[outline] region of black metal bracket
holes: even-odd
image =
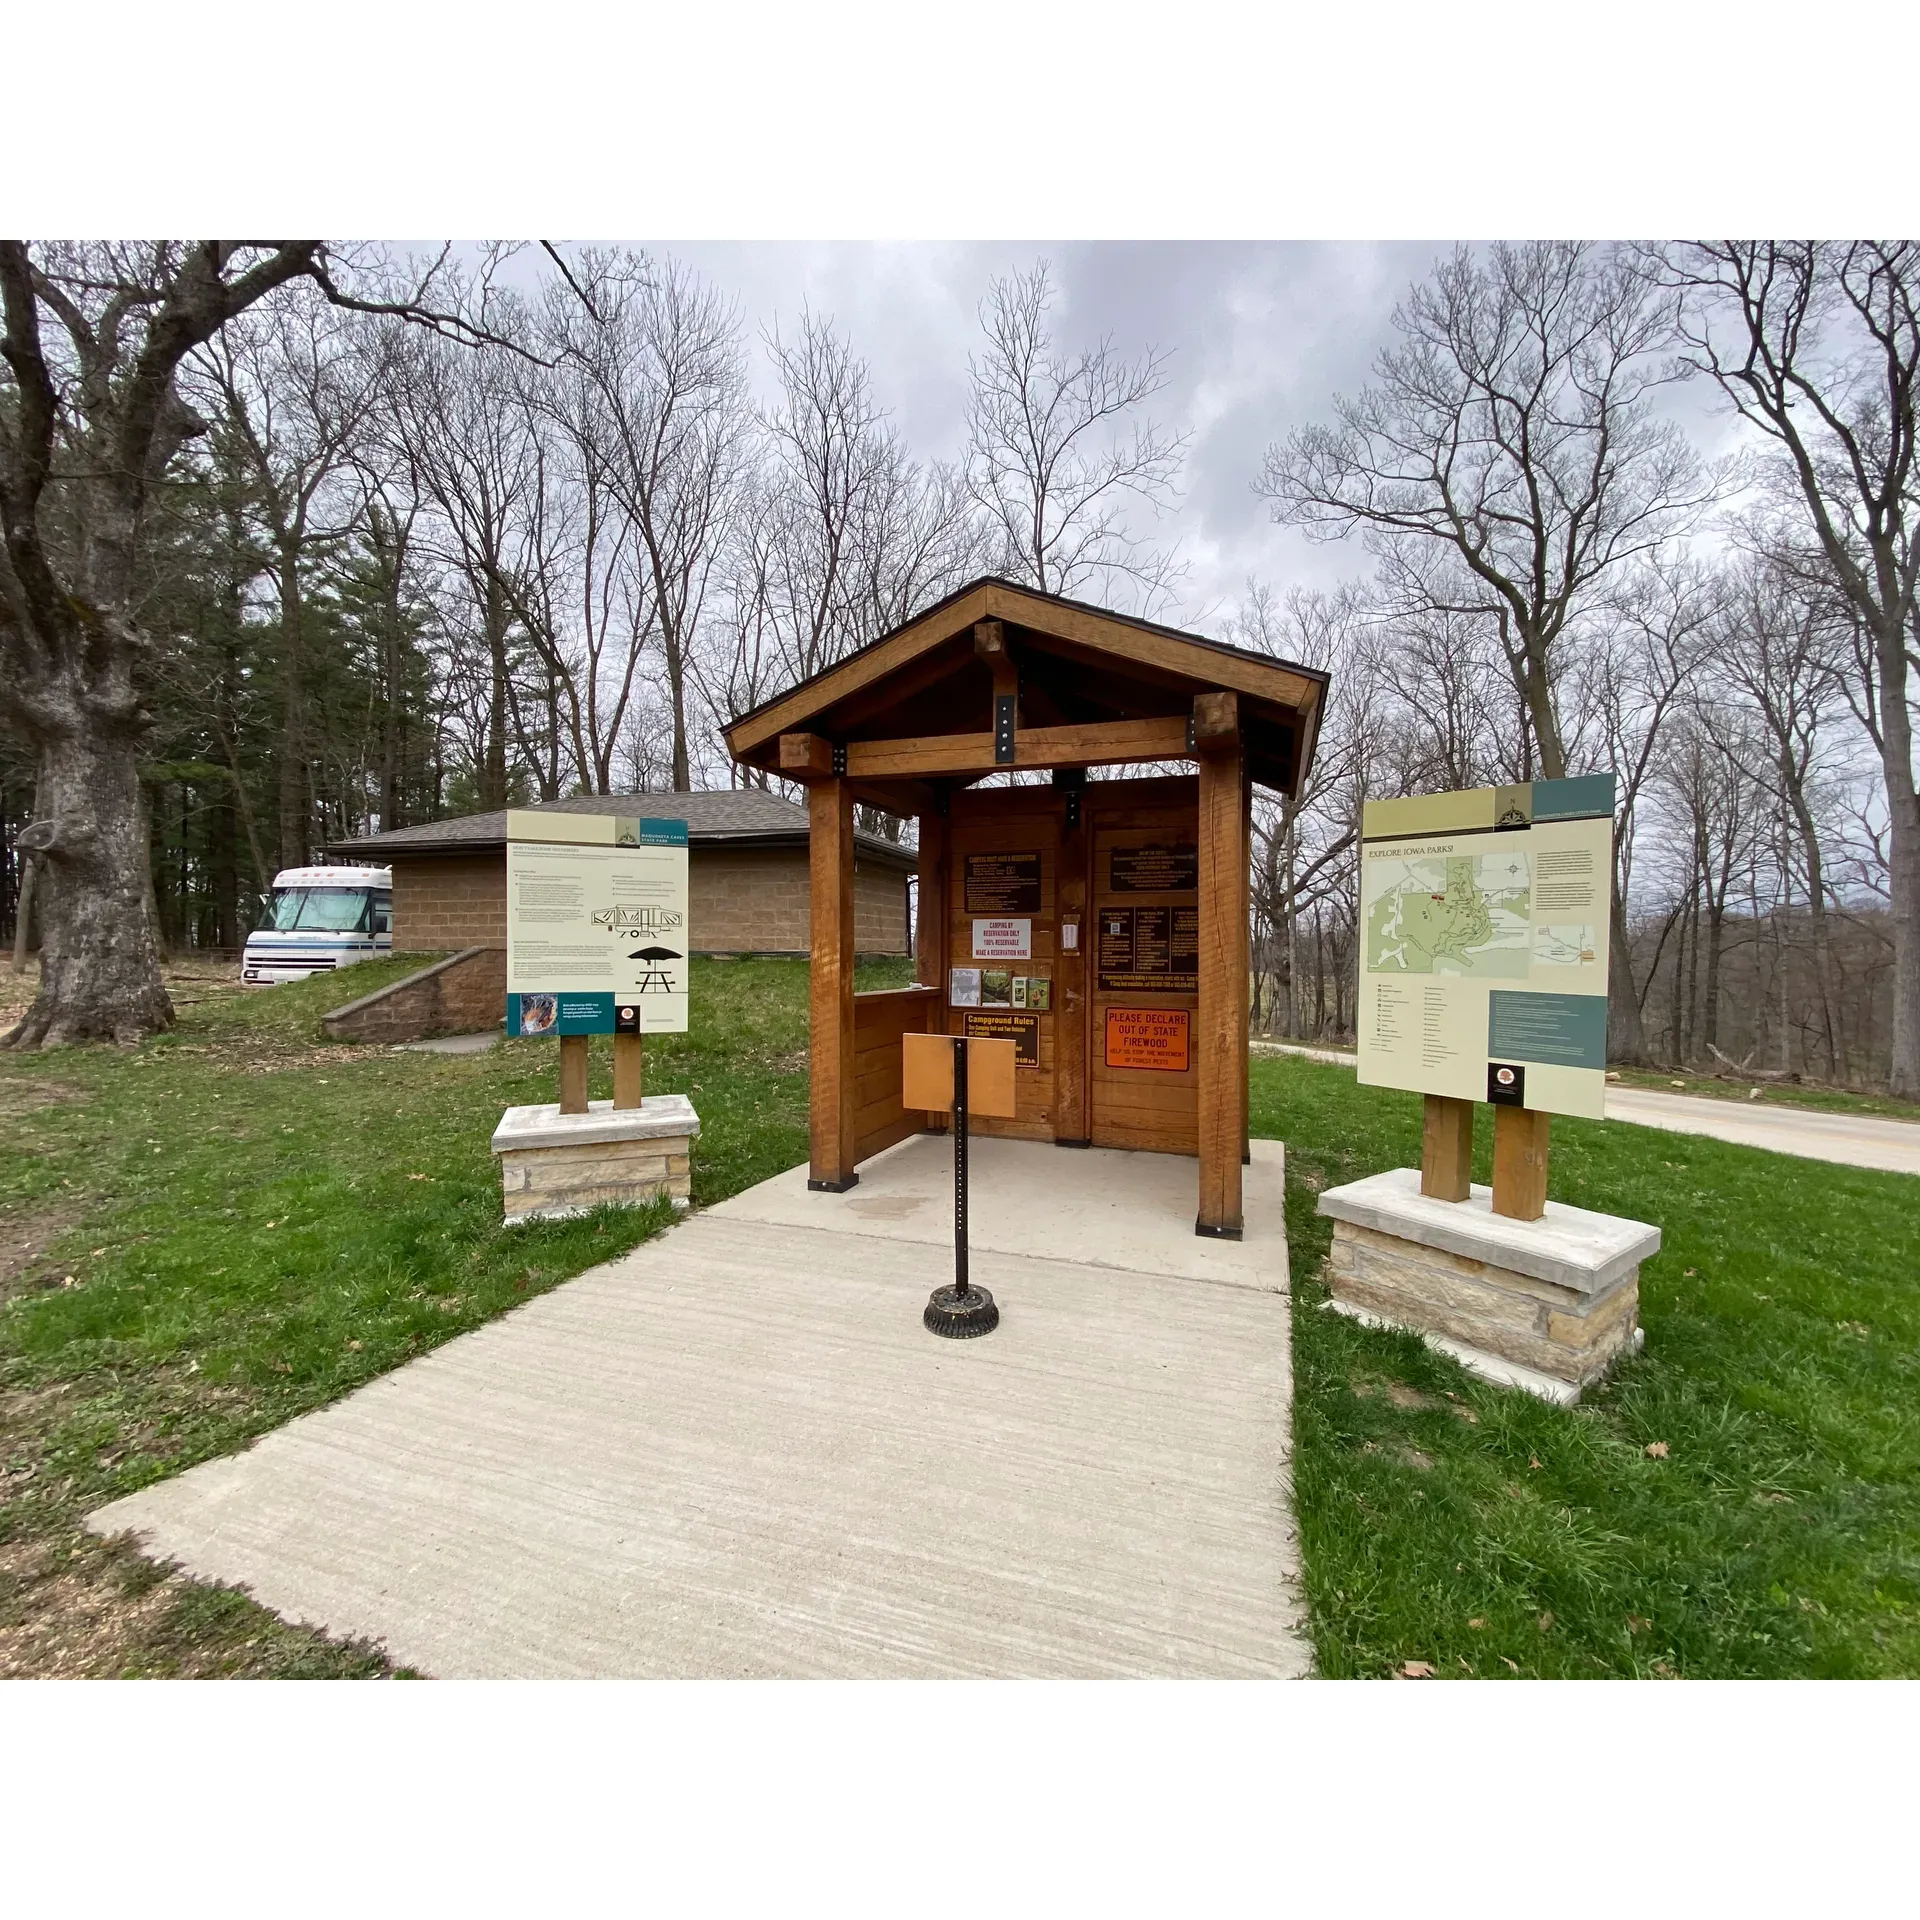
[[[832,747],[832,771],[835,776],[844,777],[847,771],[847,746],[843,743],[835,743]]]
[[[807,1185],[808,1191],[839,1193],[848,1191],[859,1184],[859,1176],[856,1172],[839,1181],[809,1179]]]
[[[1185,743],[1186,750],[1189,755],[1193,754],[1196,749],[1195,723],[1190,712],[1186,720]]]
[[[1083,797],[1089,779],[1086,768],[1056,768],[1051,775],[1052,785],[1065,795],[1065,826],[1070,831],[1077,830],[1081,824]]]
[[[1014,765],[1016,750],[1015,742],[1017,695],[1002,694],[995,697],[994,756],[996,765]]]

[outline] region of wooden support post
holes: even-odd
[[[1241,1131],[1241,1155],[1243,1165],[1250,1165],[1250,1026],[1252,1014],[1253,947],[1251,917],[1251,883],[1249,877],[1243,922],[1245,935],[1243,962],[1243,1017],[1241,1027],[1241,1056],[1238,1079]],[[1243,845],[1246,860],[1250,863],[1253,845],[1253,785],[1251,776],[1245,773],[1243,756],[1242,808]]]
[[[1473,1141],[1474,1101],[1429,1094],[1425,1096],[1421,1162],[1421,1194],[1450,1202],[1464,1202],[1469,1198]]]
[[[844,778],[830,777],[809,787],[811,908],[810,1043],[810,1189],[843,1192],[858,1183],[855,1168],[854,992],[853,801]]]
[[[613,1106],[615,1110],[636,1110],[642,1108],[643,1040],[640,1034],[616,1033],[613,1037]]]
[[[1242,1159],[1245,1125],[1247,1018],[1246,931],[1248,875],[1244,804],[1244,762],[1236,694],[1197,695],[1194,705],[1195,748],[1199,761],[1199,901],[1198,1005],[1193,1049],[1198,1079],[1199,1202],[1195,1232],[1214,1237],[1240,1239],[1243,1228]]]
[[[918,984],[939,989],[943,1008],[948,985],[950,935],[949,920],[950,823],[946,813],[928,811],[918,815],[918,894],[915,939],[915,979]],[[948,1123],[945,1112],[928,1111],[925,1130],[935,1134],[947,1131]],[[943,1010],[933,1015],[934,1030],[944,1033],[946,1024]]]
[[[1549,1123],[1548,1113],[1510,1106],[1495,1106],[1494,1156],[1491,1205],[1494,1212],[1522,1221],[1542,1218],[1547,1198]]]
[[[915,983],[940,989],[944,995],[947,986],[949,821],[944,814],[929,812],[918,815],[918,894],[915,939]]]
[[[976,655],[986,662],[991,670],[993,691],[993,756],[996,764],[1013,765],[1016,757],[1016,736],[1019,724],[1019,698],[1017,669],[1006,644],[1003,625],[997,618],[976,622],[974,633]]]
[[[564,1114],[585,1114],[588,1110],[588,1038],[583,1035],[562,1035],[559,1040],[560,1062],[560,1111]]]
[[[1091,839],[1086,818],[1085,773],[1071,770],[1054,775],[1063,811],[1055,874],[1058,925],[1075,927],[1077,944],[1069,951],[1063,932],[1054,960],[1052,990],[1054,1041],[1054,1132],[1056,1144],[1072,1147],[1090,1147],[1088,1036],[1087,949],[1094,929],[1089,906]]]

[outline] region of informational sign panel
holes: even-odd
[[[1185,1072],[1189,1064],[1189,1014],[1183,1010],[1117,1007],[1106,1010],[1104,1032],[1104,1062],[1109,1068]]]
[[[972,957],[979,959],[1030,959],[1032,955],[1032,920],[1024,918],[986,918],[972,920]]]
[[[509,810],[507,855],[507,1030],[510,1035],[682,1032],[688,1027],[688,841],[685,821]]]
[[[1101,991],[1133,993],[1154,991],[1188,993],[1198,991],[1198,907],[1159,906],[1115,907],[1101,907],[1097,923],[1097,978]]]
[[[1363,1083],[1596,1118],[1604,1114],[1614,775],[1609,774],[1368,803],[1363,812],[1360,882],[1359,1078]]]
[[[1198,886],[1198,843],[1154,844],[1114,848],[1110,857],[1110,891],[1118,892],[1196,891]]]
[[[1039,1046],[1039,1021],[1036,1014],[1018,1012],[983,1011],[966,1013],[964,1025],[967,1037],[1009,1040],[1014,1041],[1016,1068],[1037,1071],[1040,1065]]]
[[[964,911],[970,915],[1037,915],[1043,907],[1041,852],[979,852],[966,856],[964,867]]]

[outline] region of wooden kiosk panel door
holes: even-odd
[[[1051,788],[1021,787],[955,794],[949,820],[948,908],[949,927],[947,1031],[1015,1040],[1021,1058],[1015,1072],[1016,1112],[1012,1118],[975,1117],[969,1130],[980,1135],[1048,1141],[1055,1139],[1056,1026],[1062,1015],[1057,991],[1058,865],[1062,808],[1059,795]],[[976,945],[988,944],[995,923],[1029,922],[1028,954],[1025,958],[976,952]],[[956,1004],[952,996],[953,972],[980,973],[980,1005]]]
[[[1088,930],[1090,1130],[1094,1146],[1198,1154],[1198,1081],[1194,1026],[1197,1003],[1198,870],[1196,782],[1155,781],[1153,798],[1126,799],[1123,783],[1114,783],[1113,798],[1099,802],[1091,820],[1092,893]]]

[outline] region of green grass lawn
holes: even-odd
[[[554,1099],[558,1057],[550,1041],[509,1041],[480,1056],[453,1058],[322,1042],[320,1013],[415,969],[413,957],[261,992],[190,995],[175,1031],[136,1050],[94,1049],[0,1059],[0,1248],[8,1252],[0,1317],[0,1671],[345,1673],[381,1670],[378,1657],[281,1628],[239,1597],[173,1580],[158,1594],[146,1563],[96,1546],[77,1524],[88,1508],[238,1445],[660,1231],[669,1209],[603,1210],[583,1220],[502,1228],[498,1171],[487,1144],[504,1106]],[[714,1201],[806,1157],[806,969],[793,961],[694,961],[691,1031],[646,1042],[646,1088],[692,1094],[703,1120],[693,1179],[696,1201]],[[864,965],[862,987],[903,983],[906,962]],[[610,1044],[595,1042],[593,1097],[611,1094]]]
[[[1289,1231],[1296,1282],[1296,1486],[1318,1663],[1325,1674],[1387,1674],[1410,1660],[1477,1675],[1920,1673],[1920,1315],[1912,1270],[1920,1183],[1633,1128],[1555,1122],[1555,1197],[1657,1221],[1667,1247],[1642,1275],[1649,1350],[1579,1410],[1560,1410],[1477,1383],[1415,1342],[1315,1310],[1327,1229],[1311,1209],[1318,1188],[1418,1157],[1418,1099],[1358,1087],[1349,1071],[1266,1057],[1254,1064],[1254,1129],[1289,1143]],[[202,993],[172,1034],[143,1046],[0,1059],[0,1673],[375,1674],[380,1655],[281,1625],[241,1595],[192,1583],[85,1535],[80,1516],[103,1501],[244,1442],[658,1232],[664,1209],[504,1230],[488,1138],[505,1105],[554,1097],[551,1042],[513,1042],[465,1059],[322,1043],[318,1015],[412,965],[402,961],[257,994]],[[702,1116],[695,1198],[708,1203],[804,1159],[806,968],[796,961],[695,962],[692,1031],[647,1042],[647,1088],[691,1093]],[[902,982],[904,962],[864,969],[866,988]],[[596,1053],[594,1095],[610,1091],[610,1060]]]
[[[1296,1293],[1296,1488],[1318,1665],[1325,1675],[1386,1674],[1417,1660],[1443,1674],[1845,1676],[1920,1672],[1920,1182],[1617,1124],[1553,1122],[1554,1198],[1659,1224],[1665,1244],[1641,1272],[1646,1351],[1572,1411],[1479,1383],[1411,1337],[1370,1330],[1323,1310],[1315,1274],[1331,1236],[1312,1203],[1319,1189],[1419,1158],[1419,1098],[1358,1086],[1349,1071],[1282,1057],[1254,1065],[1253,1130],[1288,1141],[1289,1229]],[[1481,1116],[1477,1178],[1486,1179],[1491,1128]]]

